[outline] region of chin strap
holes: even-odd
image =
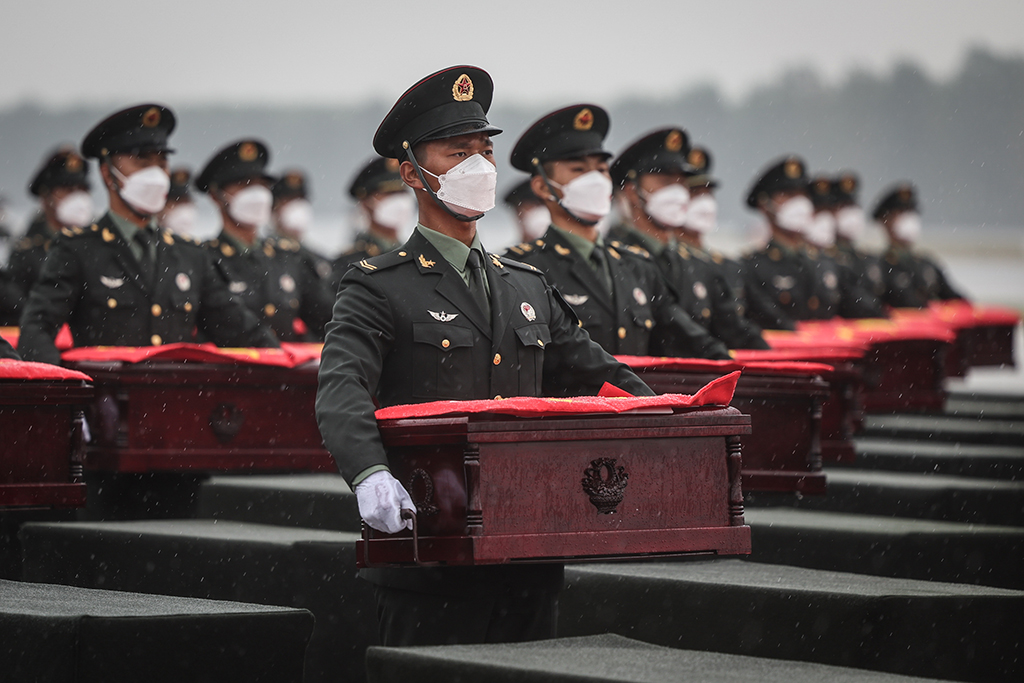
[[[117,189],[117,193],[128,210],[139,218],[148,222],[152,219],[154,214],[144,214],[139,211],[120,195],[120,191],[122,188],[120,181],[115,173],[115,169],[109,156],[104,156],[101,163],[106,163],[112,179]]]
[[[464,222],[473,222],[483,218],[485,214],[481,213],[473,216],[466,216],[458,213],[453,210],[437,197],[427,181],[423,172],[415,157],[412,148],[406,140],[403,145],[409,160],[413,165],[425,189],[437,204],[440,207],[457,220]]]
[[[532,163],[537,172],[544,181],[549,191],[549,196],[552,200],[556,201],[558,206],[564,211],[574,220],[586,226],[595,226],[600,220],[593,220],[585,219],[577,215],[563,205],[562,200],[557,198],[555,194],[554,188],[545,173],[543,167],[538,158],[533,158]]]

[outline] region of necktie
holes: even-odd
[[[471,249],[468,260],[468,264],[470,268],[469,288],[472,295],[487,319],[490,320],[490,307],[484,281],[485,274],[483,270],[483,263],[479,251],[475,249]]]
[[[145,281],[148,285],[152,285],[154,279],[155,267],[155,261],[153,251],[153,234],[147,227],[136,231],[135,240],[142,246],[142,254],[139,260],[140,269]]]
[[[612,284],[606,263],[606,257],[603,248],[599,246],[595,246],[591,253],[590,258],[591,266],[594,270],[599,280],[604,287],[606,292],[610,294],[612,291]]]

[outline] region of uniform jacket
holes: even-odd
[[[601,347],[615,355],[658,355],[709,358],[728,358],[728,351],[724,344],[712,336],[679,306],[676,298],[646,251],[638,247],[604,247],[614,290],[609,294],[589,264],[556,229],[550,228],[542,239],[516,246],[509,250],[507,256],[537,267],[561,293],[582,321],[584,328]]]
[[[271,330],[280,341],[322,341],[324,327],[330,318],[333,296],[327,284],[299,253],[299,244],[293,240],[270,238],[255,244],[245,253],[239,252],[223,234],[207,243],[214,262],[226,282],[230,292],[259,318],[261,323]]]
[[[802,251],[789,248],[772,239],[762,251],[754,252],[747,256],[744,262],[749,317],[762,327],[768,329],[795,329],[796,321],[814,318],[822,305],[817,293],[818,288],[815,264]]]
[[[881,302],[884,302],[886,286],[880,258],[876,255],[866,253],[856,249],[850,242],[841,242],[828,252],[842,265],[855,273],[857,283]]]
[[[225,346],[274,346],[275,341],[250,312],[236,302],[231,296],[205,250],[198,243],[162,230],[156,245],[156,275],[154,284],[145,282],[136,258],[108,215],[89,228],[65,229],[50,249],[22,316],[19,351],[24,359],[59,364],[60,356],[54,345],[54,337],[65,322],[69,324],[76,346],[114,345],[143,346],[197,341],[197,329],[215,343]]]
[[[834,250],[824,251],[809,247],[805,251],[815,264],[816,280],[818,291],[818,297],[822,304],[817,310],[811,312],[813,318],[825,319],[840,316],[846,318],[874,318],[885,317],[885,312],[881,301],[862,285],[856,272],[851,268],[846,266]]]
[[[940,267],[931,260],[923,256],[915,254],[908,249],[890,246],[881,259],[885,287],[884,302],[892,307],[905,307],[922,308],[927,306],[929,301],[940,300],[962,299],[966,298],[951,286]]]
[[[40,271],[51,243],[55,236],[52,232],[44,216],[40,212],[30,224],[26,233],[16,244],[9,258],[8,269],[15,284],[26,298]]]
[[[392,250],[394,247],[372,233],[365,232],[359,234],[350,248],[336,258],[333,263],[333,289],[336,290],[343,276],[351,265],[361,260],[374,257]]]

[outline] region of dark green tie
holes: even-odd
[[[155,236],[149,228],[143,228],[136,231],[135,240],[142,246],[142,254],[139,260],[140,269],[144,279],[148,285],[152,285],[154,278],[155,271],[154,246],[154,240]]]
[[[596,245],[591,253],[590,258],[591,266],[594,270],[599,280],[604,287],[606,292],[610,294],[612,291],[612,284],[607,265],[606,256],[602,247]]]
[[[484,314],[486,319],[490,321],[490,307],[484,280],[485,275],[481,256],[478,250],[471,249],[468,260],[468,264],[470,268],[469,288],[471,293]]]

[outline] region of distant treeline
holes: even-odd
[[[920,185],[927,221],[955,225],[1015,226],[1024,223],[1024,60],[977,50],[968,53],[958,74],[946,82],[933,81],[911,63],[898,66],[885,76],[854,72],[841,85],[824,85],[812,69],[794,71],[732,103],[711,86],[692,89],[670,99],[638,99],[607,103],[613,121],[609,147],[615,151],[648,130],[662,125],[683,125],[695,141],[710,147],[721,186],[721,213],[726,221],[744,220],[743,196],[754,175],[771,160],[790,151],[803,155],[813,170],[832,171],[849,168],[861,172],[867,204],[890,182],[908,178]],[[179,127],[172,141],[178,152],[172,163],[198,166],[220,145],[245,134],[258,136],[270,143],[273,169],[296,165],[312,174],[315,204],[324,212],[338,212],[348,204],[345,190],[354,170],[372,155],[370,140],[390,101],[345,107],[179,106],[167,101],[179,114]],[[28,104],[0,111],[0,191],[13,205],[27,205],[26,182],[46,151],[61,142],[78,142],[90,126],[124,103],[53,111]],[[499,192],[519,179],[506,160],[517,135],[546,107],[524,108],[502,99],[500,82],[490,118],[507,132],[495,140],[499,162]],[[388,89],[397,94],[408,84],[394,83]],[[552,101],[551,108],[572,103]]]

